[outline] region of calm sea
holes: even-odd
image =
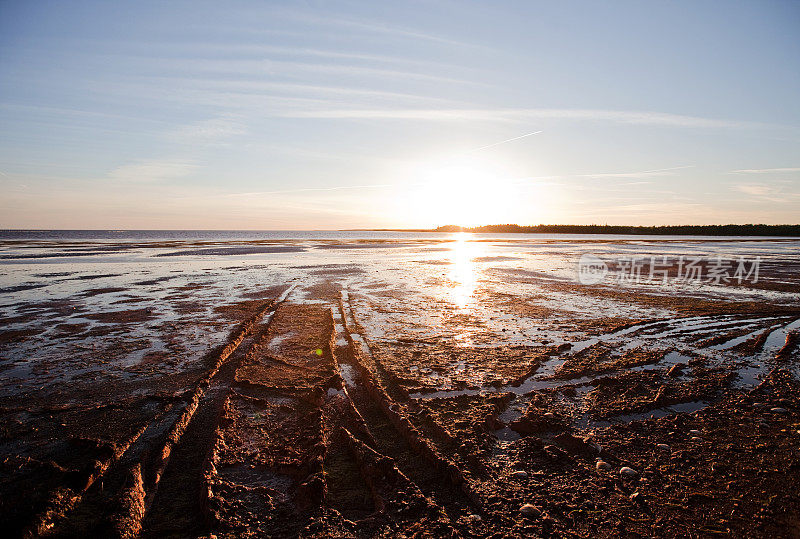
[[[73,241],[77,240],[126,241],[158,241],[162,240],[183,241],[217,241],[298,240],[399,239],[397,240],[420,238],[433,239],[454,237],[454,233],[403,231],[335,230],[266,230],[262,231],[242,230],[0,230],[0,240],[26,240]],[[617,235],[597,234],[557,234],[486,233],[468,235],[475,238],[493,238],[523,240],[593,240],[602,241],[625,240],[657,241],[674,240],[714,240],[725,241],[748,240],[798,240],[797,238],[716,236]]]

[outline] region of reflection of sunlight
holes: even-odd
[[[451,245],[451,259],[452,263],[449,277],[453,283],[452,296],[454,303],[461,309],[466,308],[473,298],[477,278],[473,259],[477,256],[480,246],[476,242],[471,241],[472,235],[467,233],[457,233],[454,241]]]

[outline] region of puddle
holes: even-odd
[[[800,329],[800,318],[790,323],[771,332],[765,342],[762,355],[774,355],[782,348],[785,343],[787,335],[790,331]]]
[[[627,371],[632,372],[650,371],[655,370],[667,369],[667,370],[676,365],[686,365],[694,358],[677,351],[670,351],[662,359],[657,362],[638,366],[627,369]]]
[[[709,350],[721,351],[733,348],[747,341],[768,330],[772,330],[780,326],[774,325],[769,328],[761,328],[717,345],[714,345],[707,348]]]
[[[347,387],[356,387],[355,378],[356,380],[356,373],[354,368],[351,364],[341,363],[339,366],[339,372]]]
[[[635,413],[613,416],[607,419],[594,419],[586,413],[582,414],[575,422],[576,426],[583,429],[587,429],[610,426],[614,424],[626,424],[634,421],[638,421],[650,419],[657,419],[680,413],[692,413],[708,406],[709,402],[702,400],[692,401]]]

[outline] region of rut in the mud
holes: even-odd
[[[360,521],[365,528],[387,525],[386,517],[412,525],[420,518],[443,531],[452,530],[448,520],[470,513],[473,504],[460,487],[463,478],[453,469],[445,468],[443,456],[436,459],[424,437],[399,426],[387,404],[388,396],[352,348],[354,340],[343,328],[337,311],[316,306],[288,305],[277,310],[272,327],[241,364],[235,376],[235,391],[228,396],[208,474],[210,528],[281,536],[290,535],[312,524],[316,513],[334,510],[348,522]]]
[[[454,485],[452,479],[439,467],[439,463],[427,461],[425,453],[414,450],[409,443],[393,424],[366,389],[361,376],[353,365],[352,355],[348,349],[341,350],[343,365],[351,368],[353,373],[346,387],[347,394],[365,422],[371,439],[367,445],[377,453],[391,458],[396,466],[427,496],[446,511],[450,518],[454,519],[471,512],[472,504],[462,491]]]
[[[219,406],[242,354],[263,331],[279,301],[264,301],[249,319],[241,323],[232,333],[226,344],[207,356],[209,367],[193,389],[180,396],[161,403],[161,410],[147,426],[142,428],[129,445],[115,455],[113,460],[64,503],[43,511],[28,529],[29,533],[59,536],[105,535],[109,536],[132,537],[142,533],[143,518],[158,513],[162,505],[157,503],[159,488],[164,484],[168,493],[169,505],[181,510],[178,514],[191,520],[192,524],[181,529],[185,531],[197,528],[201,490],[192,469],[204,462],[203,443],[215,429]]]

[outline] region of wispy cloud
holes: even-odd
[[[453,39],[445,36],[428,33],[413,29],[397,26],[381,24],[375,21],[349,19],[330,17],[324,17],[302,13],[292,13],[287,15],[299,21],[309,24],[316,24],[326,27],[336,27],[359,31],[369,34],[378,34],[389,37],[417,40],[423,40],[440,44],[459,47],[488,48],[483,46]]]
[[[167,134],[169,138],[180,142],[212,144],[221,142],[233,136],[244,134],[246,131],[246,126],[241,120],[236,117],[230,116],[223,116],[205,120],[181,127]]]
[[[539,108],[523,108],[519,109],[332,109],[293,111],[280,114],[286,117],[332,119],[365,119],[386,120],[475,121],[487,120],[492,121],[515,121],[535,119],[553,119],[587,121],[606,121],[625,124],[662,126],[667,127],[724,128],[764,126],[758,123],[708,118],[649,111],[630,111],[595,109],[561,109]]]
[[[688,165],[682,166],[642,171],[628,172],[597,173],[577,175],[578,177],[593,178],[644,178],[656,176],[661,176],[672,175],[675,171],[685,169],[694,168],[694,165]],[[630,184],[646,183],[644,182],[631,182]]]
[[[734,189],[740,192],[750,195],[763,197],[775,193],[775,188],[761,184],[742,184],[734,186]]]
[[[164,181],[184,177],[196,170],[199,166],[190,161],[182,160],[151,160],[133,164],[121,166],[116,168],[109,173],[108,177],[113,180],[125,182],[153,182]]]
[[[750,183],[746,184],[741,184],[733,185],[732,189],[748,196],[755,201],[768,202],[776,204],[785,204],[790,203],[795,204],[800,197],[800,193],[789,191],[782,186],[773,185],[769,185],[762,183]]]
[[[325,97],[361,97],[373,100],[381,99],[395,101],[425,101],[441,105],[446,103],[452,106],[455,102],[449,99],[411,93],[373,89],[360,86],[336,86],[332,85],[259,80],[225,79],[202,77],[182,77],[166,76],[164,77],[152,77],[153,82],[160,84],[167,83],[172,86],[177,84],[199,88],[212,92],[232,92],[245,93],[270,97],[274,95],[288,95],[297,97],[301,94],[315,95]]]
[[[403,80],[407,79],[441,83],[448,83],[486,87],[493,85],[483,80],[472,80],[443,75],[444,69],[432,67],[427,70],[404,69],[399,66],[371,66],[329,62],[325,63],[259,58],[242,59],[174,58],[157,57],[144,59],[142,64],[154,72],[175,73],[211,74],[221,77],[228,77],[235,74],[253,77],[259,76],[280,77],[299,79],[310,76],[332,76],[358,78],[372,77],[378,80],[394,79]]]
[[[344,60],[350,60],[358,62],[369,62],[381,64],[396,64],[441,70],[454,68],[451,63],[439,62],[428,59],[423,60],[415,58],[341,50],[325,50],[315,48],[243,43],[186,42],[182,41],[161,41],[147,44],[136,43],[127,45],[134,48],[132,54],[113,55],[115,59],[124,58],[134,59],[171,58],[183,59],[188,58],[205,58],[209,60],[217,58],[258,59],[262,60],[272,58],[276,56]],[[458,69],[468,71],[474,70],[465,66]]]
[[[227,197],[243,197],[267,195],[312,192],[322,192],[346,190],[357,189],[366,189],[381,188],[396,187],[396,184],[370,184],[368,185],[354,185],[327,187],[311,188],[300,188],[251,192],[231,193],[224,195]]]
[[[594,189],[596,184],[592,184],[569,182],[563,180],[590,179],[640,179],[661,176],[675,175],[677,171],[696,167],[693,165],[686,165],[666,168],[646,170],[642,171],[618,172],[602,172],[578,174],[572,174],[541,176],[532,176],[514,179],[514,183],[525,184],[531,182],[547,181],[557,185],[565,186],[569,185],[571,189],[580,190],[584,188],[589,188]],[[626,185],[640,185],[651,184],[654,182],[646,181],[632,181],[623,183]],[[602,189],[607,191],[612,188],[607,183],[602,185]]]
[[[730,171],[729,173],[734,174],[764,174],[779,173],[796,172],[800,172],[800,167],[789,167],[785,168],[775,168],[753,169],[743,169]]]

